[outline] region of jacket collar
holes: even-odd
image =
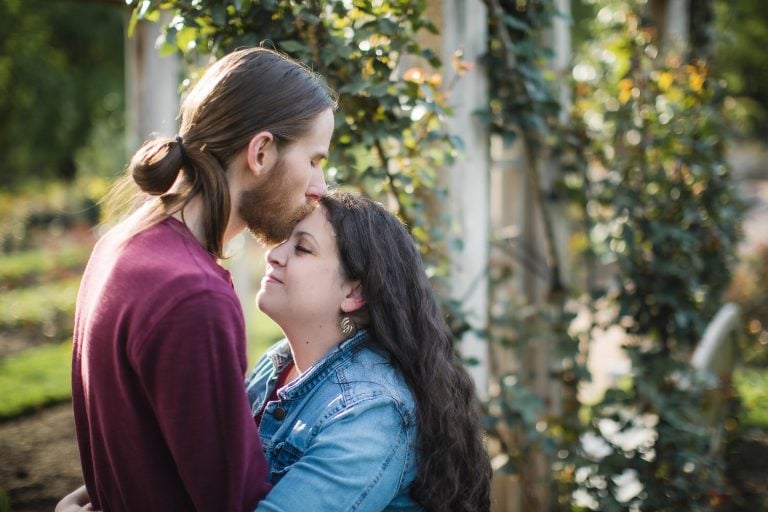
[[[278,396],[282,399],[291,399],[296,398],[308,392],[329,373],[333,371],[339,363],[346,361],[368,341],[369,337],[367,330],[361,328],[357,333],[343,341],[330,351],[307,370],[300,377],[278,391]],[[267,354],[270,358],[278,375],[292,359],[289,342],[285,340]]]

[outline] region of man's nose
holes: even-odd
[[[312,176],[309,184],[305,193],[305,195],[308,199],[317,201],[327,194],[327,187],[323,167],[318,164],[316,172]]]

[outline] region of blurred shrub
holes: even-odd
[[[617,276],[601,294],[617,306],[597,327],[621,325],[626,332],[625,351],[631,362],[631,383],[626,388],[611,388],[594,408],[586,435],[602,443],[597,453],[584,449],[575,471],[592,510],[708,511],[724,488],[722,454],[709,452],[711,431],[705,426],[704,394],[688,362],[705,329],[721,305],[735,265],[743,206],[734,188],[724,154],[726,141],[731,132],[723,114],[726,93],[722,82],[702,57],[698,47],[682,51],[662,42],[644,1],[592,0],[597,9],[593,35],[573,69],[575,79],[574,116],[588,141],[585,153],[587,164],[571,183],[578,190],[587,190],[585,213],[589,219],[591,247],[603,262],[617,266]]]
[[[29,182],[13,192],[7,191],[0,192],[0,253],[35,249],[41,247],[54,247],[65,239],[69,238],[68,242],[83,242],[89,244],[93,241],[88,239],[88,231],[100,221],[100,200],[108,188],[108,180],[97,177],[84,177],[72,183],[65,183],[60,181],[38,182]],[[85,240],[76,238],[85,236]]]
[[[734,382],[741,400],[741,422],[748,427],[755,426],[768,429],[768,389],[768,369],[762,368],[740,368],[735,374]]]
[[[103,120],[112,119],[118,124],[123,117],[124,75],[124,7],[103,5],[92,2],[52,2],[48,0],[0,0],[0,117],[3,121],[0,126],[0,187],[15,189],[30,181],[35,182],[51,179],[73,180],[77,173],[75,158],[78,149],[86,144],[94,128]],[[107,147],[113,151],[123,146],[124,136],[110,140]]]
[[[714,41],[714,61],[722,76],[727,80],[729,92],[734,98],[729,109],[729,114],[735,114],[735,118],[739,120],[743,136],[758,136],[764,139],[768,133],[768,89],[765,85],[768,81],[768,53],[764,51],[765,42],[768,38],[768,11],[764,0],[715,0],[713,23],[717,37]]]
[[[71,395],[70,373],[71,361],[71,340],[60,343],[50,344],[34,348],[0,359],[0,419],[7,418],[54,403],[68,400]]]
[[[768,366],[768,245],[764,245],[757,248],[753,254],[746,255],[734,274],[731,286],[726,296],[727,300],[735,302],[741,306],[744,318],[745,344],[741,347],[741,356],[745,363],[752,365]]]
[[[5,255],[0,255],[0,291],[6,291],[17,288],[54,281],[81,271],[84,267],[91,249],[89,245],[73,245],[55,249],[39,249],[12,253]]]
[[[0,331],[7,330],[22,330],[39,337],[52,338],[71,334],[75,309],[76,298],[80,280],[80,276],[44,285],[3,292],[0,296]]]

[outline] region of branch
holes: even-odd
[[[411,220],[407,214],[407,211],[400,199],[397,188],[394,183],[394,177],[389,169],[389,158],[388,158],[380,140],[377,138],[374,144],[381,161],[394,196],[398,206],[398,211],[404,219],[408,220],[407,225],[412,225]]]
[[[514,44],[509,34],[504,26],[504,19],[505,13],[504,9],[500,4],[498,0],[483,0],[488,10],[492,12],[492,17],[499,23],[498,34],[502,41],[505,52],[505,57],[508,69],[517,69],[517,59],[515,55],[511,50],[514,46]]]
[[[546,205],[548,198],[540,187],[536,157],[536,143],[534,138],[527,130],[519,130],[524,143],[527,173],[533,189],[537,196],[541,211],[545,234],[544,241],[545,249],[551,263],[551,277],[549,293],[558,293],[564,291],[564,286],[560,278],[560,266],[559,257],[555,248],[553,222],[549,211]],[[513,50],[514,43],[504,23],[505,12],[498,0],[483,0],[496,21],[497,33],[502,43],[507,68],[511,71],[517,69],[517,59]],[[536,101],[528,94],[525,87],[519,87],[520,93],[525,96],[524,104],[535,105]]]

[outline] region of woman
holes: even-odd
[[[425,273],[418,250],[403,225],[380,205],[359,196],[340,193],[321,199],[319,208],[296,225],[289,239],[267,253],[268,270],[257,299],[259,307],[281,327],[287,337],[263,355],[245,384],[269,464],[269,481],[275,486],[257,510],[354,510],[359,511],[392,510],[476,511],[489,509],[490,464],[484,448],[473,383],[453,352],[450,333]]]

